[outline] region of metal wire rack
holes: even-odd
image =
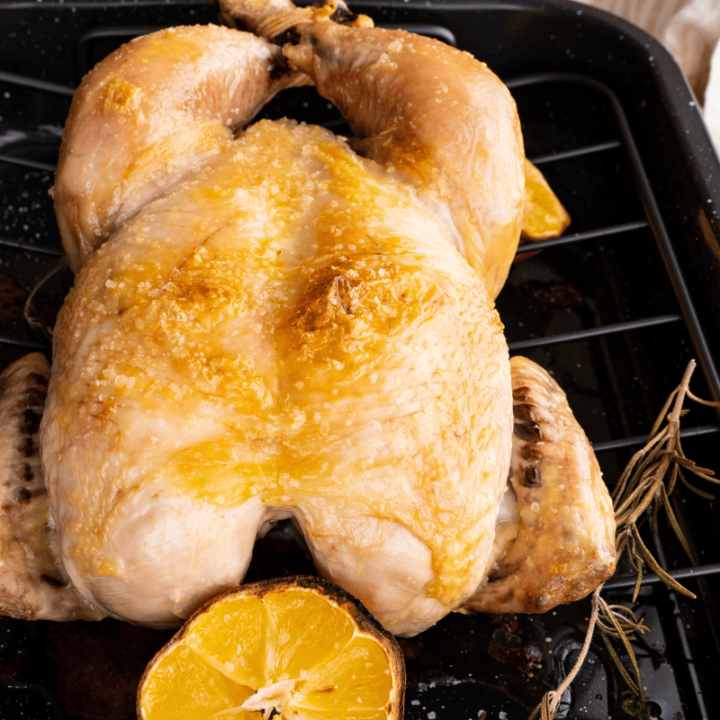
[[[694,282],[677,255],[685,249],[667,228],[668,210],[659,199],[637,136],[644,130],[628,118],[625,101],[606,83],[574,68],[538,72],[531,61],[510,68],[505,78],[518,103],[529,157],[542,169],[574,217],[567,235],[521,248],[530,258],[517,263],[498,302],[512,353],[523,353],[547,367],[563,385],[600,458],[610,485],[633,450],[645,444],[647,429],[691,357],[698,359],[705,385],[695,392],[720,400],[720,376],[714,354],[716,328],[708,326],[706,308],[699,308]],[[0,362],[3,366],[31,349],[50,353],[50,341],[25,325],[21,311],[31,287],[63,256],[46,192],[51,183],[62,124],[75,81],[110,49],[133,36],[152,31],[157,4],[133,15],[134,22],[114,21],[117,2],[76,3],[77,14],[100,8],[77,35],[62,45],[72,50],[74,71],[66,84],[0,67],[0,91],[7,101],[0,123],[0,179],[5,225],[0,224]],[[645,575],[641,600],[657,639],[643,646],[642,671],[650,675],[646,717],[707,718],[720,707],[720,695],[711,680],[718,667],[720,616],[714,596],[720,583],[720,554],[715,534],[686,523],[704,562],[690,568],[670,541],[658,537],[655,550],[672,576],[696,583],[704,612],[690,615],[685,601],[659,585],[657,576]],[[510,662],[503,665],[501,680],[475,679],[468,660],[448,662],[447,645],[469,646],[459,652],[471,657],[481,639],[468,642],[466,619],[459,619],[403,647],[409,660],[408,717],[474,717],[481,704],[501,709],[509,719],[520,718],[552,671],[528,686],[527,672]],[[0,654],[0,667],[23,667],[0,678],[0,716],[28,707],[36,718],[90,717],[60,697],[56,669],[35,675],[22,658],[31,652],[36,632],[13,620],[0,628],[9,637]],[[599,649],[598,664],[579,678],[563,710],[566,718],[621,718],[631,702]],[[513,13],[523,9],[490,3],[438,3],[429,10],[410,7],[393,13],[388,22],[464,46],[465,12]],[[304,91],[293,91],[265,110],[267,115],[303,116],[334,128],[341,123],[333,109]],[[563,676],[577,648],[566,643],[579,624],[573,614],[542,623],[543,632],[556,634],[554,659],[544,655],[555,676]],[[717,413],[696,411],[681,437],[704,457],[711,454],[720,432]],[[50,320],[72,278],[55,279],[40,302]],[[713,523],[714,512],[696,502],[683,510],[682,501],[677,514]],[[636,579],[618,575],[605,588],[622,600]],[[201,19],[213,19],[198,3],[180,3]],[[491,645],[498,631],[490,626],[485,631]],[[18,7],[18,11],[37,16],[40,11]],[[487,673],[499,677],[497,667]]]

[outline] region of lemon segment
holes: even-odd
[[[298,588],[273,594],[265,597],[265,606],[273,619],[276,650],[275,666],[276,680],[285,677],[300,677],[311,668],[327,663],[337,656],[352,640],[355,630],[351,619],[345,611],[330,604],[326,598],[311,590]]]
[[[237,683],[206,662],[205,658],[187,646],[179,645],[169,650],[159,661],[143,687],[142,705],[152,718],[182,718],[186,720],[206,720],[217,717],[231,717],[238,720],[258,720],[258,714],[241,710],[242,703],[254,693],[251,688]],[[237,710],[226,715],[221,714],[233,709]]]
[[[209,664],[235,682],[250,688],[264,687],[268,682],[267,670],[268,630],[269,621],[266,609],[261,599],[253,596],[241,596],[228,601],[218,603],[207,612],[199,616],[187,634],[184,643],[195,650]]]
[[[305,711],[318,711],[330,716],[337,716],[340,711],[360,711],[363,717],[375,717],[377,713],[369,712],[383,710],[392,691],[392,680],[384,650],[374,639],[356,636],[349,645],[327,665],[318,668],[307,675],[302,686],[298,687],[291,704],[292,710],[305,717]]]

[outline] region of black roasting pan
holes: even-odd
[[[720,356],[720,166],[696,101],[672,58],[656,41],[629,23],[570,0],[517,0],[513,2],[359,1],[352,9],[372,15],[377,24],[423,32],[474,53],[508,83],[518,103],[528,156],[541,167],[574,219],[564,238],[533,247],[542,251],[516,263],[497,302],[512,350],[542,363],[563,386],[600,459],[608,486],[613,487],[630,456],[642,446],[657,414],[692,359],[699,363],[690,387],[697,395],[720,400],[717,360]],[[49,194],[63,125],[73,89],[91,66],[128,38],[168,25],[213,22],[215,10],[202,0],[44,0],[0,1],[0,369],[30,350],[50,351],[42,325],[49,326],[72,280],[67,270],[54,273],[33,298],[35,325],[27,324],[23,311],[30,292],[62,256]],[[644,701],[629,691],[601,639],[595,636],[582,671],[564,696],[557,718],[584,720],[630,719],[694,720],[720,718],[720,514],[717,501],[681,487],[672,494],[673,507],[694,554],[691,562],[661,514],[656,536],[644,522],[644,537],[664,567],[679,577],[698,598],[693,601],[663,586],[648,572],[635,608],[651,630],[633,642],[643,677]],[[419,637],[402,642],[408,673],[406,717],[412,720],[525,720],[542,696],[566,676],[581,647],[590,605],[587,600],[537,617],[450,616]],[[142,667],[168,636],[116,622],[57,624],[0,619],[0,719],[134,718],[133,695]],[[693,404],[683,420],[684,452],[701,466],[718,469],[719,418],[715,410]],[[256,548],[252,579],[310,570],[288,527],[280,526]],[[290,116],[343,130],[338,114],[308,88],[283,93],[263,112],[269,116]],[[631,604],[623,566],[603,591],[608,603]],[[696,482],[707,495],[713,486]]]

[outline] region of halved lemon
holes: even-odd
[[[198,610],[149,664],[138,689],[138,715],[141,720],[229,720],[270,720],[382,720],[402,718],[405,674],[402,652],[392,636],[383,629],[358,602],[338,588],[313,577],[295,577],[247,585],[216,598]]]

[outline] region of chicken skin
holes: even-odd
[[[98,619],[103,613],[95,610],[81,597],[62,572],[57,529],[48,511],[48,498],[38,451],[38,434],[50,372],[47,360],[39,353],[32,353],[13,363],[0,374],[0,425],[3,429],[0,439],[0,613],[20,618],[49,620]]]
[[[523,221],[525,157],[514,102],[501,82],[475,58],[428,39],[369,27],[366,18],[351,24],[334,23],[335,2],[324,9],[297,11],[280,0],[242,18],[258,35],[213,26],[170,29],[139,38],[110,56],[88,75],[76,94],[63,141],[54,196],[64,246],[77,276],[54,329],[52,370],[39,441],[52,525],[57,528],[57,562],[88,616],[105,614],[158,628],[177,625],[207,599],[242,582],[256,540],[278,520],[291,518],[301,530],[320,572],[359,598],[388,630],[414,636],[469,601],[468,610],[503,611],[503,602],[486,601],[496,578],[517,572],[510,559],[527,545],[526,498],[507,482],[523,459],[513,455],[513,385],[517,375],[541,386],[545,376],[512,367],[494,301],[509,271]],[[242,130],[265,101],[287,86],[310,82],[343,112],[357,136],[348,142],[323,129],[286,120],[261,121]],[[590,549],[595,541],[583,529],[612,526],[612,510],[591,449],[558,390],[536,403],[552,418],[557,410],[567,422],[556,439],[589,451],[595,503],[584,504],[574,529]],[[608,552],[590,580],[554,601],[578,598],[614,570],[614,552]],[[295,40],[281,48],[258,36],[293,31]],[[569,497],[546,490],[539,499],[549,507]],[[563,471],[543,471],[557,488]],[[238,2],[225,2],[223,14],[239,13]],[[558,458],[548,445],[548,464]]]
[[[526,358],[512,357],[511,362],[514,426],[510,481],[511,511],[497,527],[495,558],[488,580],[464,605],[465,611],[521,613],[544,612],[559,604],[584,597],[605,580],[614,568],[616,554],[614,512],[597,460],[584,433],[573,416],[564,393],[547,372]]]
[[[83,595],[118,616],[153,625],[177,622],[205,599],[242,580],[258,532],[273,519],[294,515],[323,571],[356,593],[393,632],[412,633],[432,624],[472,593],[486,573],[499,500],[508,475],[512,414],[507,350],[499,320],[483,285],[424,206],[376,164],[356,156],[343,141],[316,127],[262,121],[248,130],[229,151],[140,213],[91,256],[66,302],[56,326],[55,359],[43,434],[43,455],[66,568]]]

